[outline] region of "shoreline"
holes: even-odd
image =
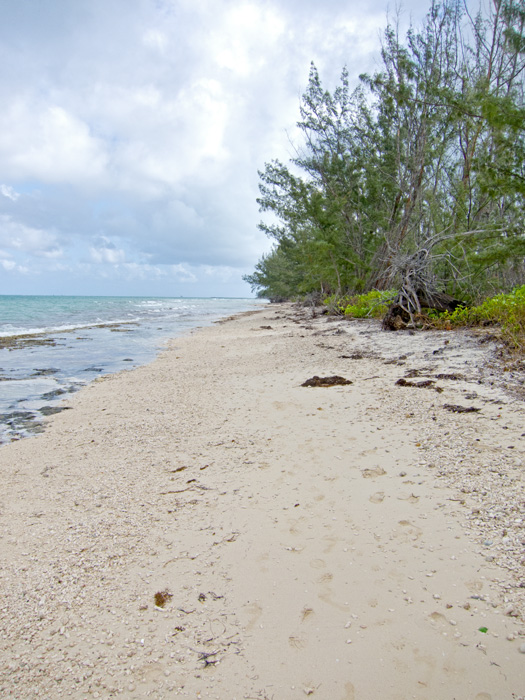
[[[5,486],[0,502],[2,531],[0,697],[126,697],[301,698],[374,700],[378,697],[515,699],[525,694],[525,589],[523,585],[524,404],[503,388],[492,360],[493,347],[465,331],[385,334],[373,323],[316,317],[282,304],[246,312],[173,340],[151,364],[97,379],[64,402],[69,409],[51,418],[43,434],[0,447],[0,463]],[[300,386],[313,375],[347,377],[351,385],[317,388]],[[481,409],[458,414],[444,406]]]
[[[58,302],[54,308],[50,299],[39,297],[33,303],[18,311],[26,324],[32,328],[31,332],[0,337],[0,444],[21,439],[32,433],[41,432],[42,415],[52,409],[56,410],[57,399],[66,393],[74,392],[97,377],[135,367],[152,361],[170,339],[185,333],[189,328],[205,325],[234,311],[242,311],[255,305],[249,300],[187,300],[182,304],[177,300],[160,300],[145,298],[135,301],[126,298],[115,308],[114,299],[97,298],[95,307],[82,298],[76,306]],[[49,329],[40,329],[45,311],[49,312]],[[17,315],[16,305],[6,315]],[[133,318],[123,318],[132,314]]]

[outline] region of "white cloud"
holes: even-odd
[[[90,248],[89,251],[90,257],[92,261],[98,264],[104,264],[117,265],[126,262],[126,253],[122,248],[118,248],[111,240],[101,235]]]
[[[5,109],[0,112],[0,172],[18,180],[33,179],[48,183],[58,182],[83,183],[94,181],[103,175],[107,162],[107,157],[102,141],[92,135],[87,124],[63,108],[53,104],[46,104],[34,99],[19,99],[14,101]]]
[[[144,33],[142,40],[145,46],[151,49],[153,49],[163,54],[168,46],[169,40],[165,33],[157,29],[150,29]]]
[[[48,257],[58,257],[61,253],[58,236],[54,232],[32,227],[15,220],[8,215],[2,214],[0,217],[0,244],[5,250],[37,256]]]
[[[0,259],[0,266],[8,273],[15,273],[18,275],[27,276],[30,272],[29,267],[15,263],[12,259]]]
[[[237,268],[226,266],[208,266],[210,265],[202,267],[203,274],[210,278],[218,280],[221,282],[229,282],[236,277],[239,273]]]
[[[113,249],[109,248],[98,248],[100,249],[91,248],[90,252],[92,260],[97,263],[108,263],[114,265],[125,261],[125,252],[122,250]]]
[[[5,197],[13,201],[16,201],[20,196],[20,194],[14,190],[15,189],[10,186],[8,186],[4,184],[0,185],[0,193]]]
[[[252,3],[241,3],[231,5],[220,20],[212,39],[212,51],[215,60],[220,67],[226,68],[233,73],[244,78],[248,77],[271,61],[271,55],[270,50],[284,33],[287,26],[283,17],[276,9],[268,6],[263,8],[260,4]]]

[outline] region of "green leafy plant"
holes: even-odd
[[[445,328],[467,326],[481,326],[496,325],[500,327],[503,339],[512,347],[519,349],[525,348],[525,285],[513,289],[509,294],[499,294],[486,300],[478,306],[459,308],[452,313],[448,312],[441,313],[429,312],[429,317],[438,328]]]
[[[359,295],[347,298],[343,313],[346,317],[361,318],[370,317],[377,318],[381,317],[386,313],[388,305],[395,296],[396,292],[391,290],[381,291],[373,290],[365,294]]]

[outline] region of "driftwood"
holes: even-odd
[[[389,330],[396,330],[415,325],[416,317],[421,315],[423,309],[431,309],[441,312],[448,311],[452,312],[459,307],[464,307],[465,303],[438,289],[436,282],[430,271],[432,260],[431,251],[434,243],[425,248],[418,250],[415,254],[404,257],[398,260],[392,271],[392,275],[401,280],[401,285],[398,293],[391,304],[383,320],[383,328]]]
[[[383,328],[387,330],[398,330],[414,324],[416,316],[421,314],[423,309],[429,309],[441,312],[447,311],[452,312],[459,307],[464,307],[465,303],[443,292],[433,292],[430,296],[427,289],[413,291],[402,288],[392,304],[389,308],[383,320]]]

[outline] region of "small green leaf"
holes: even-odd
[[[488,628],[486,627],[481,627],[480,626],[479,631],[483,633],[487,633],[488,632]]]

